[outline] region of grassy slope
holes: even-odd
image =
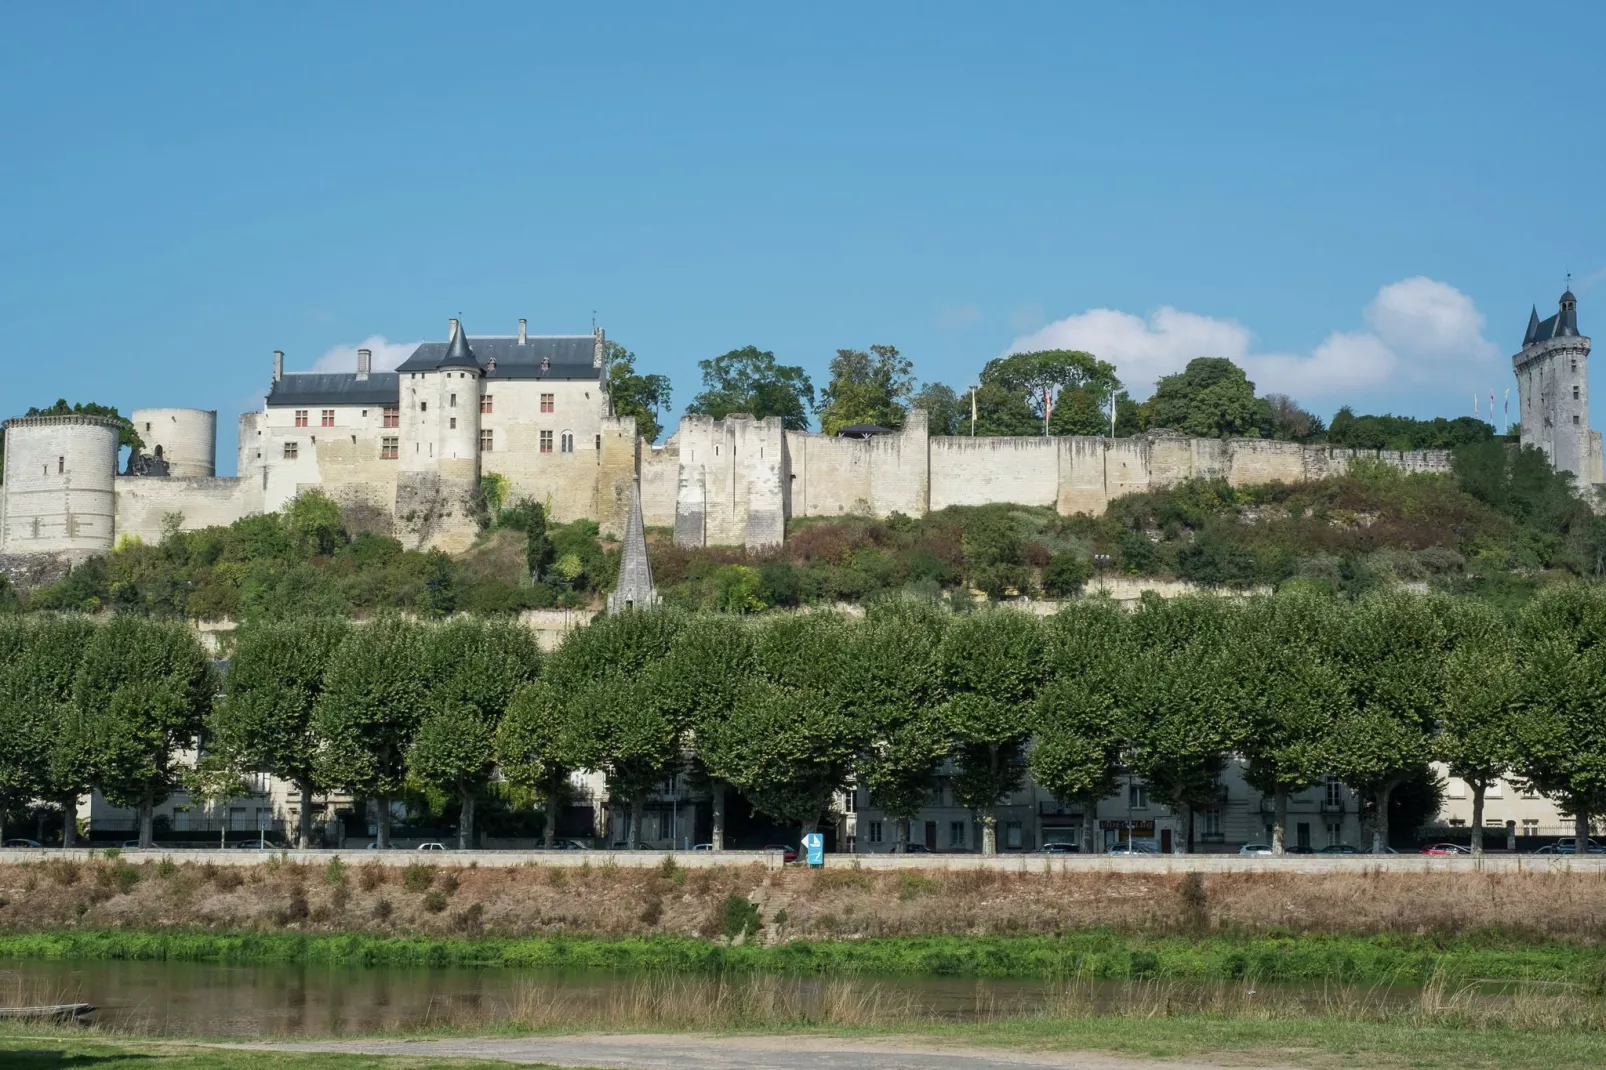
[[[204,962],[433,967],[451,966],[633,970],[706,973],[727,970],[804,974],[1015,978],[1171,979],[1193,981],[1255,980],[1351,983],[1424,983],[1436,977],[1456,982],[1478,979],[1526,979],[1598,987],[1606,973],[1600,951],[1562,942],[1526,944],[1478,938],[1430,938],[1395,935],[1364,937],[1312,933],[1298,938],[1239,935],[1146,935],[1089,931],[1052,936],[887,938],[856,940],[798,940],[772,945],[728,946],[718,941],[671,936],[613,939],[581,938],[401,937],[360,934],[318,936],[289,933],[220,934],[169,930],[158,932],[65,931],[0,935],[0,957],[74,960],[115,959]]]

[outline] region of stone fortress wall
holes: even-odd
[[[688,415],[666,445],[645,452],[641,463],[644,513],[648,525],[674,528],[677,545],[741,545],[757,550],[784,541],[784,520],[791,517],[858,515],[884,517],[896,512],[917,517],[949,506],[1006,503],[1051,507],[1062,513],[1101,513],[1114,498],[1196,478],[1224,478],[1235,487],[1277,481],[1295,484],[1345,472],[1356,459],[1374,460],[1413,472],[1449,472],[1449,451],[1358,450],[1254,439],[1194,439],[1159,431],[1122,439],[1095,437],[930,437],[924,412],[915,411],[902,431],[862,440],[783,430],[779,420],[732,416],[720,421]]]
[[[1361,456],[1412,471],[1448,472],[1449,453],[1352,450],[1257,440],[1190,439],[1158,431],[1127,439],[1091,437],[930,437],[925,413],[915,411],[902,431],[860,440],[783,430],[778,419],[684,417],[678,430],[659,448],[640,441],[632,418],[603,417],[595,450],[548,470],[544,481],[513,471],[512,492],[548,502],[560,520],[589,515],[609,535],[622,533],[633,483],[639,478],[645,524],[673,529],[679,546],[738,545],[757,550],[782,544],[789,517],[921,515],[953,505],[1011,503],[1098,514],[1116,497],[1197,477],[1224,478],[1234,485],[1304,481],[1342,472]],[[84,556],[110,551],[122,535],[158,543],[168,531],[225,525],[267,509],[268,473],[256,445],[261,413],[241,417],[240,476],[191,475],[139,476],[116,474],[116,424],[93,417],[46,417],[7,422],[6,476],[0,509],[3,553]],[[317,462],[296,473],[295,489],[322,488],[364,527],[409,536],[398,510],[411,507],[394,479],[358,479],[338,437],[323,446]],[[205,467],[216,447],[195,437],[196,427],[215,428],[215,415],[194,410],[137,410],[139,415],[194,412],[187,437],[166,436],[163,453],[181,465]],[[412,542],[453,550],[463,548],[462,531],[440,535],[414,530]],[[498,468],[482,458],[480,472]]]

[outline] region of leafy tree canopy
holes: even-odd
[[[871,424],[897,431],[903,427],[907,407],[914,390],[913,364],[892,345],[872,345],[869,352],[840,348],[830,364],[830,381],[822,393],[819,413],[822,432],[832,436],[845,427],[857,424]]]
[[[1142,405],[1145,428],[1166,428],[1187,435],[1201,437],[1267,437],[1271,431],[1271,406],[1255,396],[1254,385],[1236,364],[1225,358],[1200,357],[1190,361],[1185,371],[1158,379],[1154,394]]]
[[[929,434],[935,436],[954,436],[968,433],[970,412],[968,396],[960,397],[949,387],[941,383],[929,383],[924,385],[911,397],[911,407],[927,412]]]
[[[980,374],[982,386],[995,385],[1019,397],[1032,414],[1041,433],[1051,433],[1050,410],[1062,394],[1070,392],[1071,411],[1066,418],[1070,426],[1089,427],[1094,423],[1088,416],[1092,411],[1102,411],[1121,384],[1112,365],[1086,352],[1070,350],[1050,350],[1014,354],[989,361]],[[1094,431],[1068,430],[1060,433],[1098,433]]]
[[[649,442],[656,442],[664,429],[658,415],[670,408],[672,391],[669,377],[659,374],[641,375],[635,369],[636,356],[619,344],[609,341],[607,359],[608,376],[606,385],[614,414],[618,416],[633,416],[636,420],[638,433]]]
[[[733,413],[747,413],[758,419],[778,416],[788,430],[807,430],[810,413],[815,407],[815,390],[808,376],[800,366],[778,365],[774,354],[751,345],[699,362],[704,389],[691,400],[686,412],[720,419]]]
[[[1492,425],[1471,417],[1419,419],[1389,415],[1356,415],[1348,405],[1338,409],[1327,430],[1326,439],[1330,445],[1352,448],[1405,450],[1452,449],[1490,441],[1496,432]]]

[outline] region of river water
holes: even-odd
[[[564,973],[511,969],[348,968],[299,965],[225,965],[170,962],[0,960],[0,1006],[88,1002],[99,1008],[92,1021],[121,1030],[173,1036],[277,1036],[359,1034],[500,1021],[536,1014],[547,1024],[561,1023],[564,1006],[593,1014],[607,1007],[639,1008],[643,1001],[666,1002],[663,990],[645,992],[641,976],[615,973]],[[1056,991],[1048,982],[901,978],[851,981],[768,977],[725,982],[748,1007],[754,1006],[754,986],[769,1013],[790,1008],[812,1019],[847,1001],[916,1016],[961,1020],[996,1014],[1029,1013],[1043,1008]],[[714,979],[681,976],[669,998],[683,1007],[722,999]]]

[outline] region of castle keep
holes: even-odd
[[[367,349],[345,373],[287,373],[277,351],[264,407],[239,417],[238,476],[215,474],[216,412],[173,408],[136,409],[130,417],[147,447],[118,472],[118,422],[88,415],[15,418],[5,423],[5,472],[0,504],[0,552],[9,558],[78,560],[108,551],[122,535],[158,542],[167,531],[203,528],[282,508],[304,490],[319,489],[340,505],[349,528],[393,535],[409,546],[462,551],[478,533],[480,480],[501,475],[511,500],[527,496],[544,504],[558,523],[588,516],[616,538],[641,525],[671,528],[680,546],[737,545],[758,549],[782,543],[789,517],[925,513],[952,505],[999,503],[1051,506],[1063,513],[1100,513],[1113,498],[1198,477],[1223,478],[1236,485],[1314,480],[1341,472],[1362,456],[1413,471],[1449,471],[1448,453],[1356,450],[1254,439],[1192,439],[1161,431],[1130,437],[932,437],[923,412],[912,411],[902,431],[859,439],[785,430],[778,419],[687,417],[661,447],[640,441],[633,418],[615,416],[608,395],[605,335],[535,336],[520,319],[516,335],[471,337],[452,319],[445,341],[423,343],[393,372],[373,372]],[[1522,350],[1514,359],[1520,395],[1523,444],[1536,446],[1583,485],[1603,483],[1601,436],[1587,427],[1587,338],[1578,335],[1575,300],[1569,291],[1549,321],[1532,315]]]

